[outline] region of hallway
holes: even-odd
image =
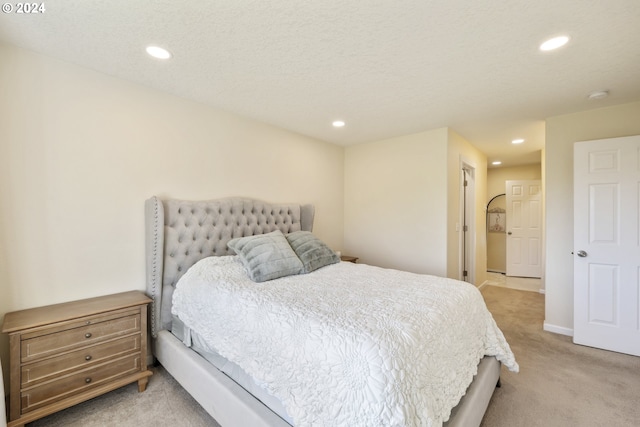
[[[540,287],[542,286],[541,279],[535,278],[514,277],[506,276],[505,274],[492,272],[487,272],[487,280],[480,286],[489,285],[512,289],[543,293],[545,291]]]

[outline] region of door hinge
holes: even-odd
[[[463,227],[463,232],[467,232],[468,231],[468,227],[469,226],[465,225]]]
[[[463,277],[467,277],[468,273],[465,269],[463,272]]]
[[[468,183],[468,181],[466,180],[464,180],[463,185],[465,187],[467,187]]]

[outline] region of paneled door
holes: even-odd
[[[574,143],[574,343],[640,356],[640,136],[635,136]],[[550,236],[549,244],[553,244]]]
[[[506,276],[512,276],[540,278],[542,271],[541,255],[542,251],[541,241],[542,233],[541,182],[537,180],[506,181],[506,253]]]

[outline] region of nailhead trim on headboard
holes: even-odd
[[[157,287],[158,267],[158,235],[159,221],[158,217],[159,203],[154,196],[155,203],[154,204],[154,214],[153,227],[154,233],[152,259],[152,295],[151,326],[152,336],[157,337],[156,322],[156,312],[155,307],[158,303],[157,299],[158,291]]]

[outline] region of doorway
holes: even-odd
[[[460,180],[461,184],[460,193],[461,198],[460,209],[460,260],[459,279],[471,283],[475,283],[475,260],[476,228],[475,223],[476,214],[475,203],[476,199],[475,180],[475,167],[461,159],[461,176]]]
[[[492,197],[489,201],[486,207],[487,214],[486,218],[487,242],[487,272],[496,273],[506,274],[506,194],[502,193]]]
[[[537,181],[542,184],[542,168],[540,163],[507,167],[487,168],[487,205],[485,205],[486,221],[485,233],[486,239],[487,267],[487,284],[502,284],[506,281],[506,287],[522,288],[526,283],[527,289],[534,290],[544,293],[544,260],[540,254],[541,272],[535,275],[540,278],[523,278],[506,276],[507,272],[507,236],[509,219],[507,212],[507,199],[506,194],[508,181]],[[544,227],[544,209],[542,205],[540,216],[535,219]],[[539,187],[542,193],[544,188]],[[542,198],[541,204],[545,203]]]

